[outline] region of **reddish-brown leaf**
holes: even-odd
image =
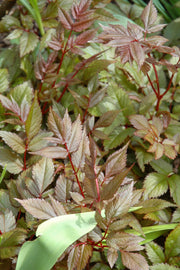
[[[70,16],[64,9],[60,8],[58,9],[58,13],[60,21],[65,29],[70,30],[71,30],[73,25],[73,21]]]
[[[149,267],[145,259],[142,255],[136,253],[125,252],[121,253],[122,261],[122,262],[128,269],[133,270],[149,270]]]

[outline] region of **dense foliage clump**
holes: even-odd
[[[116,6],[108,1],[88,0],[73,1],[19,0],[10,13],[4,16],[0,22],[0,31],[6,33],[0,52],[0,126],[0,164],[2,168],[0,196],[0,262],[5,269],[36,269],[40,270],[51,269],[86,269],[175,270],[180,268],[179,252],[180,248],[180,171],[179,167],[180,161],[180,50],[178,46],[178,40],[168,39],[169,29],[157,12],[152,0],[144,8],[117,0]],[[129,9],[129,16],[125,17],[121,12],[124,6]]]

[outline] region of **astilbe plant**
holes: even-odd
[[[76,213],[95,212],[94,229],[81,237],[68,247],[57,261],[54,269],[63,269],[65,262],[65,269],[109,269],[108,263],[112,269],[148,270],[178,269],[179,265],[179,204],[180,179],[175,161],[180,151],[179,146],[180,138],[176,131],[180,129],[178,122],[178,117],[174,108],[179,101],[176,92],[180,53],[177,47],[171,48],[165,45],[166,39],[154,33],[163,29],[164,24],[156,25],[157,12],[151,0],[141,15],[142,26],[128,22],[127,28],[121,25],[102,26],[102,31],[97,37],[93,22],[106,17],[113,18],[107,10],[102,15],[106,2],[82,0],[72,4],[70,11],[63,7],[63,1],[56,1],[48,4],[40,3],[42,10],[41,15],[45,30],[41,38],[32,18],[20,5],[18,14],[7,15],[1,20],[0,29],[7,31],[6,22],[13,30],[6,38],[13,41],[13,50],[19,50],[17,72],[5,62],[6,53],[2,52],[3,62],[0,74],[2,85],[0,98],[1,104],[2,122],[0,156],[0,163],[7,168],[6,182],[0,192],[1,200],[0,231],[1,229],[0,255],[2,263],[6,263],[6,259],[14,257],[14,264],[19,251],[19,246],[26,240],[33,240],[38,225],[44,220]],[[160,83],[160,73],[165,65],[170,74],[169,82],[161,88]],[[166,238],[164,246],[152,241],[170,229],[174,229]],[[92,55],[87,54],[89,45],[96,36],[98,50]],[[162,197],[169,189],[170,197]],[[176,64],[171,62],[173,56],[177,58]],[[114,56],[103,59],[110,52]],[[112,50],[108,47],[115,47],[115,58]],[[159,61],[155,55],[161,56]],[[169,100],[164,99],[169,94]]]

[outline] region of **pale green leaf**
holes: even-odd
[[[152,241],[152,242],[146,245],[146,250],[148,257],[153,264],[161,263],[165,262],[165,256],[162,249],[159,245]]]
[[[140,206],[142,206],[142,208],[135,211],[136,213],[141,214],[145,214],[156,211],[169,207],[174,206],[174,204],[169,202],[165,200],[159,199],[150,199],[145,201],[144,201],[140,203]]]
[[[9,85],[9,81],[8,70],[6,69],[0,69],[0,91],[1,93],[7,90],[7,89]]]
[[[20,251],[17,263],[16,270],[24,270],[26,267],[26,270],[39,269],[47,270],[51,269],[61,255],[71,244],[84,235],[93,230],[96,225],[95,218],[95,212],[89,212],[85,213],[75,214],[61,216],[53,218],[41,224],[37,229],[36,236],[40,236],[35,241],[31,242],[26,242],[22,247]],[[29,265],[29,260],[31,262]]]
[[[8,193],[8,190],[1,189],[0,192],[0,212],[3,213],[7,210],[6,209],[10,210],[13,214],[15,216],[17,215],[18,209],[12,206],[12,204],[10,200],[10,197]]]
[[[8,149],[0,147],[0,164],[4,166],[7,165],[6,170],[13,174],[17,174],[21,172],[24,166],[23,163],[22,159],[15,153],[14,153]]]
[[[34,50],[38,43],[38,37],[35,33],[31,32],[26,32],[24,31],[20,38],[20,57],[22,57],[30,52]]]
[[[16,152],[20,154],[24,153],[25,151],[25,146],[24,142],[21,137],[20,137],[15,133],[4,131],[0,131],[0,135],[5,143],[10,147]]]
[[[35,97],[30,109],[25,125],[25,127],[28,139],[30,140],[36,135],[37,135],[41,127],[42,115],[40,107],[38,103],[37,94],[37,92],[35,96]]]

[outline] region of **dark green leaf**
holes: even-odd
[[[180,226],[178,226],[172,231],[171,232],[166,239],[165,244],[165,255],[167,259],[168,259],[172,257],[178,256],[180,253]]]

